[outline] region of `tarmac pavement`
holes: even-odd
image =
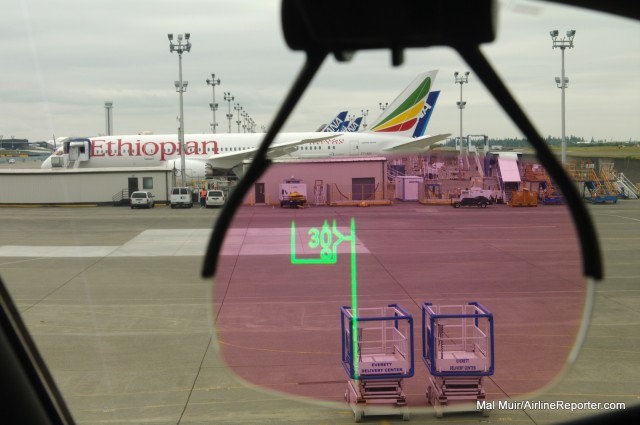
[[[640,202],[629,200],[613,205],[589,206],[597,226],[605,260],[606,280],[597,284],[595,312],[586,343],[576,364],[566,373],[564,365],[578,327],[586,291],[575,234],[564,207],[513,208],[497,205],[482,209],[400,203],[389,207],[317,207],[295,210],[258,206],[241,208],[229,232],[214,285],[199,277],[203,253],[218,210],[157,207],[148,211],[109,207],[77,208],[0,208],[3,229],[0,241],[0,272],[78,423],[224,424],[255,423],[353,423],[353,413],[343,399],[347,378],[341,362],[339,307],[353,303],[352,271],[347,242],[339,245],[336,264],[291,264],[291,220],[295,221],[294,245],[300,258],[320,258],[322,243],[315,249],[308,245],[314,229],[321,230],[325,219],[347,236],[352,216],[355,220],[357,286],[356,299],[360,308],[398,303],[414,316],[415,377],[404,380],[412,423],[505,422],[546,423],[577,418],[596,411],[540,408],[494,409],[488,418],[476,412],[449,413],[439,420],[424,399],[428,373],[421,359],[420,303],[459,304],[478,300],[494,313],[495,321],[495,374],[484,379],[488,400],[625,402],[629,406],[640,402],[640,338],[635,331],[640,323]],[[400,423],[401,416],[366,417],[368,423]],[[561,380],[541,394],[530,394],[563,374]]]

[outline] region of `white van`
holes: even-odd
[[[181,207],[186,206],[190,208],[193,206],[192,193],[191,189],[187,187],[175,187],[171,189],[170,202],[171,208]]]
[[[225,202],[225,196],[223,191],[219,190],[208,190],[206,198],[206,207],[208,208],[214,206],[223,206]]]

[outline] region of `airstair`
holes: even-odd
[[[574,163],[568,164],[567,169],[571,178],[577,182],[582,182],[584,185],[584,189],[589,191],[589,196],[583,192],[583,196],[590,199],[593,203],[603,203],[607,201],[616,202],[618,198],[639,199],[640,195],[637,187],[622,173],[617,173],[613,168],[613,163],[607,163],[601,164],[600,171],[596,172],[594,163],[587,161],[578,166]]]
[[[497,172],[500,184],[500,188],[503,194],[502,196],[503,200],[507,203],[511,201],[512,193],[513,192],[518,190],[521,182],[521,177],[516,155],[502,154],[498,156],[498,163]]]
[[[469,162],[468,155],[459,155],[458,158],[458,166],[460,171],[468,171],[470,167],[469,166]]]
[[[636,185],[630,180],[621,172],[620,172],[617,177],[616,181],[614,183],[618,188],[620,194],[625,194],[627,198],[632,199],[639,199],[640,195],[639,191]]]
[[[614,172],[612,168],[601,168],[600,173],[600,177],[603,185],[605,189],[608,194],[618,196],[619,192],[618,188],[615,186],[613,182],[617,181],[617,177]]]
[[[480,156],[477,152],[475,155],[475,160],[477,169],[480,176],[480,177],[484,177],[484,170],[482,164],[480,160]]]
[[[608,179],[603,177],[598,175],[592,167],[589,171],[589,175],[588,180],[584,182],[584,187],[589,189],[590,196],[589,200],[593,203],[608,203],[606,202],[616,203],[618,198],[618,193]]]
[[[561,191],[554,184],[551,179],[549,175],[545,172],[546,189],[545,190],[544,195],[542,200],[544,204],[560,204],[564,202],[564,197]]]
[[[635,199],[639,198],[638,188],[622,173],[617,173],[612,169],[601,169],[601,177],[611,192],[615,192],[619,198]]]

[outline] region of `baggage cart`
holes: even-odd
[[[353,410],[356,422],[360,422],[364,416],[381,415],[402,415],[403,420],[409,420],[410,414],[407,406],[405,394],[402,387],[403,379],[414,375],[413,337],[413,317],[398,305],[391,304],[386,307],[372,308],[358,308],[356,315],[351,308],[346,306],[341,307],[342,353],[342,364],[350,379],[345,394],[345,399]]]
[[[448,305],[436,306],[425,302],[422,306],[422,326],[423,332],[422,357],[430,374],[426,392],[427,402],[435,407],[436,417],[442,417],[445,410],[449,410],[455,405],[473,403],[474,407],[480,402],[485,400],[485,393],[482,383],[483,377],[492,375],[494,371],[494,345],[493,316],[490,311],[477,302],[470,302],[465,305]],[[490,410],[484,409],[481,414],[488,417]]]

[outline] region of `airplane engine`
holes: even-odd
[[[187,178],[197,180],[202,179],[213,176],[213,170],[210,164],[206,161],[201,160],[185,159],[185,173]],[[174,159],[167,161],[169,167],[176,170],[176,175],[179,175],[181,168],[181,159]]]

